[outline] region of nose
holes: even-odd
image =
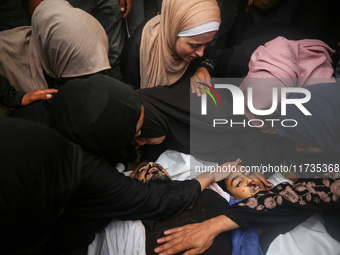
[[[148,165],[148,169],[149,169],[155,166],[155,163],[153,162],[149,162]]]
[[[204,46],[203,45],[198,48],[197,49],[195,52],[198,57],[203,57],[204,53]]]

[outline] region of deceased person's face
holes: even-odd
[[[154,162],[150,162],[145,165],[144,165],[140,168],[139,169],[134,177],[145,183],[147,183],[154,180],[170,180],[170,177],[168,173],[160,164],[155,164]]]

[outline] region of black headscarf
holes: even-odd
[[[200,112],[201,106],[201,98],[190,92],[190,81],[188,77],[170,86],[161,86],[144,89],[138,91],[142,98],[145,111],[144,120],[140,137],[149,138],[159,137],[165,135],[167,135],[163,143],[159,145],[145,145],[141,147],[144,153],[144,159],[149,161],[156,160],[159,155],[167,149],[170,149],[189,154],[203,160],[219,162],[224,162],[241,158],[244,164],[257,164],[262,160],[261,157],[263,146],[260,133],[254,128],[244,128],[237,125],[231,128],[225,125],[220,126],[216,128],[212,128],[212,122],[216,115],[222,115],[226,119],[231,118],[235,121],[240,122],[245,120],[245,116],[232,116],[232,101],[231,94],[223,94],[225,90],[220,93],[223,105],[224,107],[216,108],[212,100],[207,100],[209,109],[214,109],[218,109],[218,113],[210,113],[206,116],[202,116]]]
[[[317,147],[330,154],[340,159],[340,83],[326,83],[307,86],[303,87],[311,92],[311,99],[302,105],[313,115],[309,116],[304,115],[294,104],[288,104],[286,109],[287,113],[286,116],[281,116],[281,121],[284,119],[295,119],[298,123],[296,127],[284,127],[280,124],[276,130],[279,135],[301,143],[308,146]],[[295,93],[289,98],[301,98],[306,96],[301,93]]]
[[[98,74],[86,79],[75,79],[68,82],[59,90],[52,103],[51,108],[51,125],[67,138],[80,145],[85,149],[92,152],[101,154],[109,157],[113,155],[118,151],[126,147],[131,143],[136,131],[136,125],[141,113],[141,100],[137,92],[126,86],[122,83],[108,76]]]
[[[67,140],[55,131],[34,122],[12,118],[0,118],[0,159],[1,163],[0,174],[0,239],[1,253],[12,252],[16,249],[21,250],[35,246],[47,237],[49,228],[52,222],[58,218],[80,184],[80,163],[82,154],[80,148]]]

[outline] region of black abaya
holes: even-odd
[[[37,123],[11,118],[0,118],[1,149],[0,156],[1,160],[0,177],[0,237],[1,255],[18,250],[30,250],[33,254],[38,254],[38,246],[43,247],[48,237],[52,223],[60,216],[79,186],[80,182],[80,170],[82,154],[80,147],[70,142],[56,132]]]
[[[195,180],[180,182],[173,181],[166,184],[159,184],[155,183],[145,184],[125,176],[117,171],[107,159],[121,149],[130,144],[136,132],[136,124],[140,114],[141,102],[137,93],[116,80],[107,76],[95,75],[87,79],[77,79],[66,83],[59,91],[51,103],[51,110],[49,114],[49,105],[42,101],[26,106],[26,111],[16,111],[12,114],[17,117],[31,118],[37,120],[44,118],[33,116],[38,113],[50,117],[53,127],[70,140],[82,146],[84,155],[81,163],[80,184],[76,192],[65,208],[62,216],[53,226],[53,234],[48,246],[49,252],[56,251],[64,251],[80,245],[86,245],[92,240],[94,233],[109,223],[112,218],[124,220],[129,219],[144,219],[165,218],[181,212],[193,202],[200,193],[200,183]]]

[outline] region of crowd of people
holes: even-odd
[[[337,15],[340,5],[337,0],[331,0],[321,5],[317,1],[297,0],[231,0],[165,0],[161,1],[121,0],[80,1],[76,0],[0,0],[0,134],[1,138],[0,203],[0,254],[60,254],[81,255],[88,254],[88,246],[100,232],[115,236],[121,234],[117,228],[105,229],[119,221],[138,221],[145,236],[141,250],[129,249],[126,254],[234,254],[265,254],[274,236],[289,231],[316,213],[321,213],[325,229],[333,240],[340,243],[340,179],[340,21]],[[217,165],[213,170],[182,180],[172,180],[172,173],[154,162],[168,150],[190,155],[199,161]],[[256,169],[263,170],[262,166],[288,168],[293,171],[286,173],[282,171],[270,176],[258,170],[245,173],[241,169]],[[113,249],[106,240],[98,255],[122,253],[117,243]],[[228,194],[230,199],[223,199],[221,193]],[[257,228],[266,228],[265,234]],[[260,240],[267,239],[267,246]]]

